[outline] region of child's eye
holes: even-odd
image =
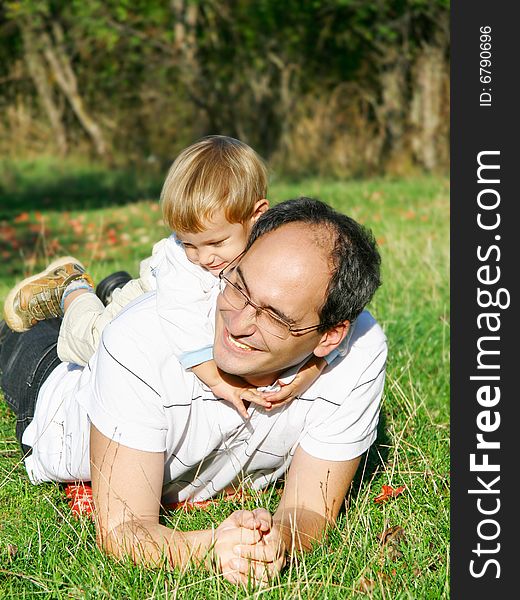
[[[214,242],[213,241],[212,246],[217,247],[221,247],[224,243],[227,240],[219,240],[221,241]]]

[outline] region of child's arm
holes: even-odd
[[[156,299],[159,316],[163,320],[167,336],[173,353],[179,360],[183,368],[187,369],[208,360],[212,360],[212,347],[214,340],[214,300],[218,292],[218,279],[200,267],[188,261],[184,250],[173,235],[158,250],[152,265],[156,287]]]
[[[213,360],[209,360],[198,365],[191,367],[191,371],[208,386],[216,397],[230,402],[245,419],[249,418],[244,402],[247,401],[269,408],[271,407],[271,402],[264,398],[263,394],[250,387],[242,378],[221,371]]]
[[[263,393],[264,398],[270,402],[274,408],[290,401],[304,393],[318,378],[327,364],[327,360],[312,355],[306,363],[302,367],[290,383],[284,384],[279,381],[278,384],[281,386],[281,390],[276,392],[267,392]]]
[[[278,380],[278,385],[282,388],[277,392],[265,392],[263,397],[272,403],[272,408],[288,402],[304,393],[318,378],[326,366],[331,364],[338,356],[343,356],[347,354],[350,343],[350,338],[355,325],[351,324],[348,334],[338,347],[323,358],[318,358],[313,354],[297,373],[293,380],[288,385]]]

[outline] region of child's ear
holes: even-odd
[[[267,211],[269,207],[269,203],[267,199],[262,199],[260,200],[259,200],[255,203],[254,210],[253,214],[251,218],[252,220],[252,224],[253,224],[257,221],[259,217]]]
[[[313,352],[316,357],[323,357],[327,355],[332,351],[338,347],[345,338],[348,333],[350,326],[350,321],[345,321],[341,323],[323,333],[322,337]]]

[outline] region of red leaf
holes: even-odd
[[[93,504],[91,499],[84,497],[77,497],[75,500],[70,502],[71,510],[74,516],[85,516],[83,515],[91,516],[93,512]]]
[[[29,214],[28,212],[25,212],[21,213],[14,218],[14,222],[17,223],[24,223],[28,221],[29,219]]]
[[[73,514],[75,517],[84,516],[88,516],[93,519],[93,513],[94,505],[91,485],[84,483],[79,484],[68,484],[65,489],[65,494],[69,500],[69,505]]]
[[[392,498],[395,498],[405,490],[405,486],[401,486],[397,488],[393,488],[392,486],[384,485],[382,487],[382,491],[379,495],[375,497],[374,502],[377,503],[382,503]]]

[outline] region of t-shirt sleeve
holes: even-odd
[[[308,426],[300,442],[301,447],[312,456],[326,460],[343,461],[355,458],[367,450],[376,439],[380,405],[384,386],[387,349],[385,340],[375,352],[360,376],[350,388],[346,385],[346,395],[341,403],[335,404],[325,397],[316,399],[312,408]]]
[[[184,250],[174,236],[170,237],[160,250],[162,255],[155,260],[156,265],[157,305],[159,314],[165,326],[171,329],[169,336],[173,353],[182,365],[186,369],[211,359],[214,336],[214,301],[218,291],[218,280],[212,275],[188,260]]]
[[[138,345],[120,335],[119,327],[113,332],[113,324],[105,328],[99,349],[86,367],[92,371],[84,387],[80,388],[77,393],[77,400],[86,410],[91,422],[102,434],[118,443],[135,449],[152,452],[163,452],[166,447],[167,425],[160,391],[155,383],[157,370],[143,351],[139,349]]]

